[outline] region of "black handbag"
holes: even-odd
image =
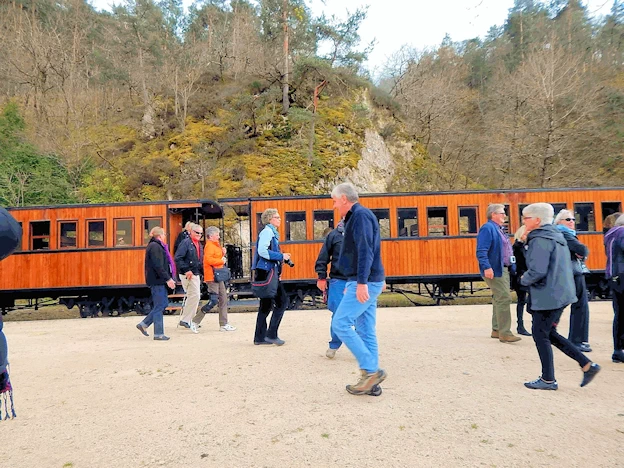
[[[231,277],[231,273],[229,268],[228,267],[216,268],[213,267],[214,277],[214,281],[217,282],[224,282],[229,281]]]
[[[277,293],[279,278],[275,267],[270,270],[258,270],[260,269],[253,270],[253,275],[251,283],[253,295],[260,299],[271,299],[276,297]]]

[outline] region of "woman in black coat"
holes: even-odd
[[[168,293],[167,286],[170,289],[175,289],[175,283],[173,279],[175,272],[175,267],[167,246],[165,231],[160,227],[154,227],[150,233],[150,240],[146,248],[145,263],[145,275],[146,283],[150,288],[153,304],[150,313],[136,327],[143,335],[149,336],[147,329],[153,322],[154,326],[154,340],[166,341],[170,338],[164,335],[163,313],[168,305]]]
[[[570,325],[568,339],[583,352],[591,352],[592,350],[588,342],[589,324],[589,305],[588,301],[586,283],[581,264],[585,260],[589,253],[589,249],[577,239],[575,228],[575,217],[573,212],[565,209],[559,212],[555,218],[554,223],[559,231],[561,231],[567,243],[568,248],[570,252],[571,266],[573,272],[576,291],[577,301],[570,306]]]
[[[527,267],[524,252],[526,237],[525,232],[526,228],[523,224],[516,232],[514,236],[515,241],[513,245],[513,253],[516,261],[515,263],[516,269],[514,273],[510,275],[512,289],[517,293],[517,333],[526,336],[531,336],[524,326],[523,317],[524,309],[527,304],[528,288],[520,284],[519,279],[523,273],[527,271]]]

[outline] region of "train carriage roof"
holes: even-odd
[[[219,219],[223,217],[223,212],[219,203],[215,201],[206,199],[200,199],[196,200],[176,200],[154,201],[141,201],[131,202],[109,203],[83,204],[51,205],[41,206],[7,207],[7,211],[35,210],[42,209],[67,208],[102,207],[116,206],[159,205],[167,205],[168,209],[173,213],[185,211],[191,209],[195,209],[202,213],[208,219]]]

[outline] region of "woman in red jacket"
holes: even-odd
[[[206,229],[206,243],[204,249],[204,281],[206,282],[210,296],[210,301],[200,309],[192,320],[197,326],[201,323],[206,313],[210,311],[214,306],[218,304],[219,316],[220,331],[233,331],[237,328],[228,323],[228,313],[227,309],[228,297],[225,285],[223,281],[215,281],[213,268],[220,268],[224,267],[226,259],[225,257],[226,249],[219,244],[220,232],[217,227],[211,226]]]

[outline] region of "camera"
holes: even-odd
[[[287,259],[289,260],[284,260],[284,263],[288,265],[288,266],[292,268],[293,267],[295,266],[294,261],[293,263],[291,259]]]

